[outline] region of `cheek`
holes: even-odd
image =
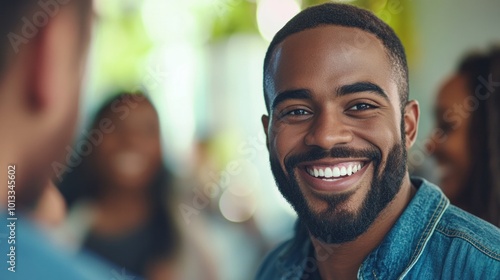
[[[397,120],[393,120],[388,118],[378,117],[371,120],[366,120],[362,122],[358,122],[355,127],[353,126],[352,130],[356,138],[363,140],[367,142],[371,145],[375,146],[382,151],[392,148],[395,143],[399,143],[401,139],[400,123],[397,123]]]
[[[146,143],[142,146],[146,148],[145,153],[153,164],[153,167],[157,165],[161,162],[162,158],[162,154],[161,145],[159,139],[151,139]]]
[[[269,136],[270,152],[276,157],[277,157],[282,165],[283,165],[284,158],[295,150],[301,149],[303,146],[304,140],[303,140],[307,132],[307,129],[305,125],[290,125],[283,124],[279,125],[272,125],[270,128],[270,138]]]
[[[101,169],[105,169],[109,167],[113,158],[112,157],[115,152],[117,148],[117,144],[115,140],[114,139],[113,135],[105,135],[102,140],[101,144],[96,146],[95,149],[93,156],[93,164]]]
[[[469,144],[467,138],[468,134],[467,129],[461,128],[449,135],[448,140],[444,143],[445,149],[451,159],[460,167],[461,171],[465,171],[468,170],[470,163],[470,151]]]

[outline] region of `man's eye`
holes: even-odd
[[[377,107],[366,103],[359,103],[349,108],[349,110],[358,111],[373,109]]]
[[[307,115],[311,114],[307,111],[303,109],[295,109],[297,110],[293,110],[286,113],[286,115]]]

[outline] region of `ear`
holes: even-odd
[[[411,148],[416,140],[418,132],[419,110],[419,105],[417,101],[411,99],[405,107],[404,118],[405,126],[405,130],[406,142],[405,144],[407,149]]]
[[[269,121],[269,116],[265,115],[262,115],[261,119],[264,131],[266,135],[266,146],[269,152],[269,137],[268,133]]]
[[[74,107],[75,102],[78,98],[81,74],[81,54],[79,46],[82,42],[82,37],[79,31],[79,22],[72,8],[64,8],[54,17],[49,22],[46,26],[42,28],[36,41],[36,58],[33,76],[33,81],[31,97],[32,102],[43,108],[53,110],[55,109],[64,116],[64,114],[70,114]]]

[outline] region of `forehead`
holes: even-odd
[[[103,116],[114,120],[118,120],[122,123],[130,122],[134,122],[137,120],[156,120],[158,117],[157,113],[154,107],[149,101],[145,100],[141,100],[137,101],[132,98],[128,98],[128,100],[122,99],[117,100],[116,106],[109,107],[103,115]]]
[[[277,93],[292,88],[301,88],[322,85],[335,86],[362,81],[374,82],[380,86],[395,87],[392,65],[386,49],[380,40],[374,35],[357,28],[328,25],[306,30],[289,36],[282,42],[278,44],[270,61],[269,69],[270,79],[270,95],[271,101]],[[388,88],[384,90],[397,93],[397,88]]]

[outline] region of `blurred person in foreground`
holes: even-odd
[[[500,230],[492,225],[451,205],[438,187],[423,179],[408,176],[406,152],[416,140],[419,111],[418,102],[408,100],[408,70],[403,46],[391,28],[370,12],[348,5],[330,3],[308,8],[294,17],[276,34],[269,47],[264,62],[264,95],[269,115],[261,117],[267,136],[271,167],[280,191],[297,212],[299,220],[296,235],[269,254],[261,267],[257,279],[496,279],[500,273]]]
[[[129,272],[152,279],[176,279],[177,253],[180,242],[176,224],[172,216],[173,190],[173,177],[163,164],[160,137],[159,118],[153,105],[144,94],[121,93],[107,101],[98,111],[89,131],[84,132],[85,136],[76,143],[75,151],[80,150],[79,145],[86,143],[93,146],[90,155],[81,157],[81,163],[66,174],[60,187],[71,209],[69,216],[69,228],[73,230],[73,234],[84,248],[94,252]]]
[[[81,81],[84,70],[85,60],[90,34],[91,10],[92,2],[84,0],[64,1],[26,1],[1,1],[0,6],[0,33],[3,37],[0,46],[0,127],[2,136],[0,140],[1,169],[0,176],[0,216],[3,224],[0,228],[0,250],[1,258],[0,279],[108,279],[111,274],[108,267],[86,255],[73,255],[53,243],[30,217],[37,216],[31,212],[42,201],[47,203],[48,192],[55,191],[50,179],[55,175],[50,164],[55,161],[64,159],[66,147],[72,140],[77,119]],[[58,199],[56,194],[53,198]]]
[[[428,143],[428,150],[437,160],[441,177],[440,185],[451,203],[471,213],[500,227],[500,48],[497,47],[486,53],[472,53],[463,58],[454,74],[445,81],[438,92],[435,109],[435,117],[437,129]]]

